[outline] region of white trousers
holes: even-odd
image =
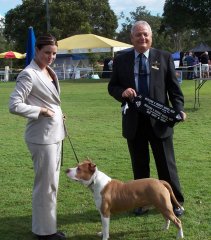
[[[56,210],[57,200],[57,196],[59,180],[60,167],[61,159],[61,142],[53,144],[37,144],[27,143],[29,149],[31,153],[34,166],[34,171],[35,175],[32,199],[32,233],[39,235],[48,235],[53,234],[57,232],[57,214]]]

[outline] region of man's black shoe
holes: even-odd
[[[182,216],[184,213],[184,209],[182,208],[174,207],[173,210],[175,215],[178,217]]]
[[[147,213],[148,213],[149,209],[139,208],[135,208],[137,209],[134,209],[133,213],[137,216],[141,216]]]

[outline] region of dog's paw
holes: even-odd
[[[184,238],[183,229],[181,229],[183,228],[179,229],[177,236],[177,239],[183,239]]]
[[[166,222],[163,227],[164,232],[165,231],[169,229],[170,224],[170,220],[168,220],[170,219],[166,220]]]

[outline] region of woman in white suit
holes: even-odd
[[[50,35],[46,35],[37,37],[35,58],[31,62],[18,76],[16,86],[10,97],[9,109],[11,113],[19,115],[28,118],[25,134],[25,140],[32,157],[35,175],[32,200],[32,232],[36,235],[39,240],[46,239],[53,240],[66,239],[64,233],[57,231],[56,210],[57,196],[61,158],[61,145],[65,135],[62,111],[60,107],[60,89],[58,79],[54,71],[48,66],[55,60],[58,45],[56,39]]]

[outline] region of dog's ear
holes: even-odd
[[[92,161],[89,157],[85,157],[87,158],[83,161],[87,163],[92,163]]]
[[[95,172],[96,166],[97,165],[91,162],[89,164],[89,169],[91,172]]]

